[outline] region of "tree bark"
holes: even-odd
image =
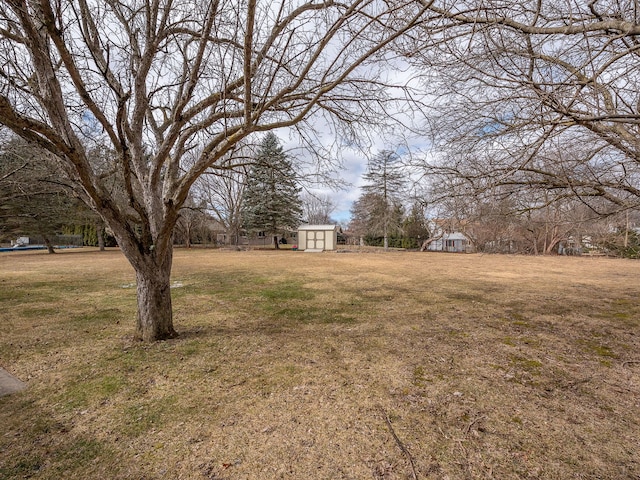
[[[104,234],[105,230],[104,225],[101,221],[96,224],[97,242],[98,240],[99,251],[105,251],[105,247]]]
[[[171,260],[164,259],[159,263],[154,261],[151,253],[141,264],[135,266],[137,283],[137,301],[138,309],[135,338],[147,342],[177,337],[177,333],[173,328],[172,305],[170,287]]]
[[[438,236],[436,236],[425,239],[422,243],[420,249],[421,252],[426,251],[431,243],[434,241],[439,239],[442,238],[442,235]]]
[[[45,245],[47,248],[49,254],[54,254],[56,253],[52,244],[49,238],[45,235],[43,238]]]

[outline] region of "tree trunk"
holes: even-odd
[[[43,238],[45,245],[47,248],[49,254],[54,254],[56,253],[52,244],[51,243],[50,239],[45,235]]]
[[[105,230],[104,225],[102,222],[98,222],[96,225],[97,241],[98,241],[99,251],[105,251],[105,245],[104,236]]]
[[[143,267],[136,268],[137,290],[137,299],[138,311],[135,338],[147,342],[175,338],[177,334],[173,327],[171,294],[170,285],[171,261],[169,260],[158,265],[154,262],[145,262]]]
[[[275,249],[279,249],[278,237],[276,236],[274,236],[273,239],[275,247]]]
[[[439,239],[442,238],[442,235],[438,236],[431,237],[423,241],[423,242],[420,249],[421,252],[426,251],[431,243],[434,241]]]
[[[177,214],[175,210],[169,211],[164,218],[164,228],[157,228],[158,235],[151,235],[152,228],[147,224],[142,226],[142,231],[139,237],[135,231],[119,219],[112,211],[105,209],[105,221],[111,228],[121,250],[136,273],[137,297],[137,314],[134,338],[146,342],[150,342],[164,340],[178,336],[173,326],[172,305],[170,286],[170,281],[173,257],[173,234],[177,219]],[[163,224],[160,220],[156,224]]]
[[[189,249],[192,247],[191,239],[193,227],[190,217],[185,222],[185,247]]]
[[[385,219],[385,222],[383,236],[383,242],[384,250],[387,251],[389,247],[388,244],[388,240],[387,223],[387,219]]]
[[[124,237],[120,243],[123,252],[136,272],[137,292],[137,316],[135,338],[147,342],[162,340],[178,336],[173,326],[172,307],[170,284],[173,254],[173,248],[171,240],[163,241],[164,248],[156,248],[153,244],[150,249],[142,249]]]
[[[629,220],[629,210],[627,209],[625,213],[626,215],[625,233],[624,236],[623,245],[625,249],[628,248],[629,240],[629,227],[630,229]]]

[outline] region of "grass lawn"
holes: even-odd
[[[234,252],[210,250],[176,250],[173,275],[174,322],[180,338],[146,345],[132,341],[135,315],[134,273],[118,250],[99,252],[87,249],[50,255],[38,252],[0,254],[0,366],[29,384],[26,390],[0,399],[0,479],[491,479],[640,479],[640,262],[614,259],[435,254],[431,253],[307,253],[287,251]]]

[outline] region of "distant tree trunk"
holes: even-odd
[[[51,243],[51,242],[47,235],[43,236],[43,237],[45,245],[47,248],[49,254],[54,254],[56,253],[52,244]]]
[[[99,251],[105,251],[105,245],[104,236],[105,230],[104,225],[102,222],[98,222],[96,226],[97,239],[99,248]]]
[[[623,245],[625,249],[628,248],[629,240],[629,227],[630,229],[629,220],[629,210],[627,209],[625,213],[626,217],[625,232],[624,237],[624,241]]]
[[[558,231],[558,227],[554,226],[551,230],[549,234],[550,236],[548,240],[549,241],[545,240],[545,247],[544,254],[548,255],[552,254],[553,250],[556,246],[563,238],[562,233]],[[579,237],[578,238],[579,241]]]
[[[431,243],[436,240],[437,240],[442,237],[440,236],[436,237],[431,237],[423,241],[421,246],[420,249],[421,252],[426,251]]]
[[[276,236],[274,236],[273,239],[275,247],[275,249],[279,249],[278,237]]]

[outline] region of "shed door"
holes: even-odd
[[[325,231],[309,231],[307,234],[307,248],[311,249],[315,249],[324,250],[325,242]]]

